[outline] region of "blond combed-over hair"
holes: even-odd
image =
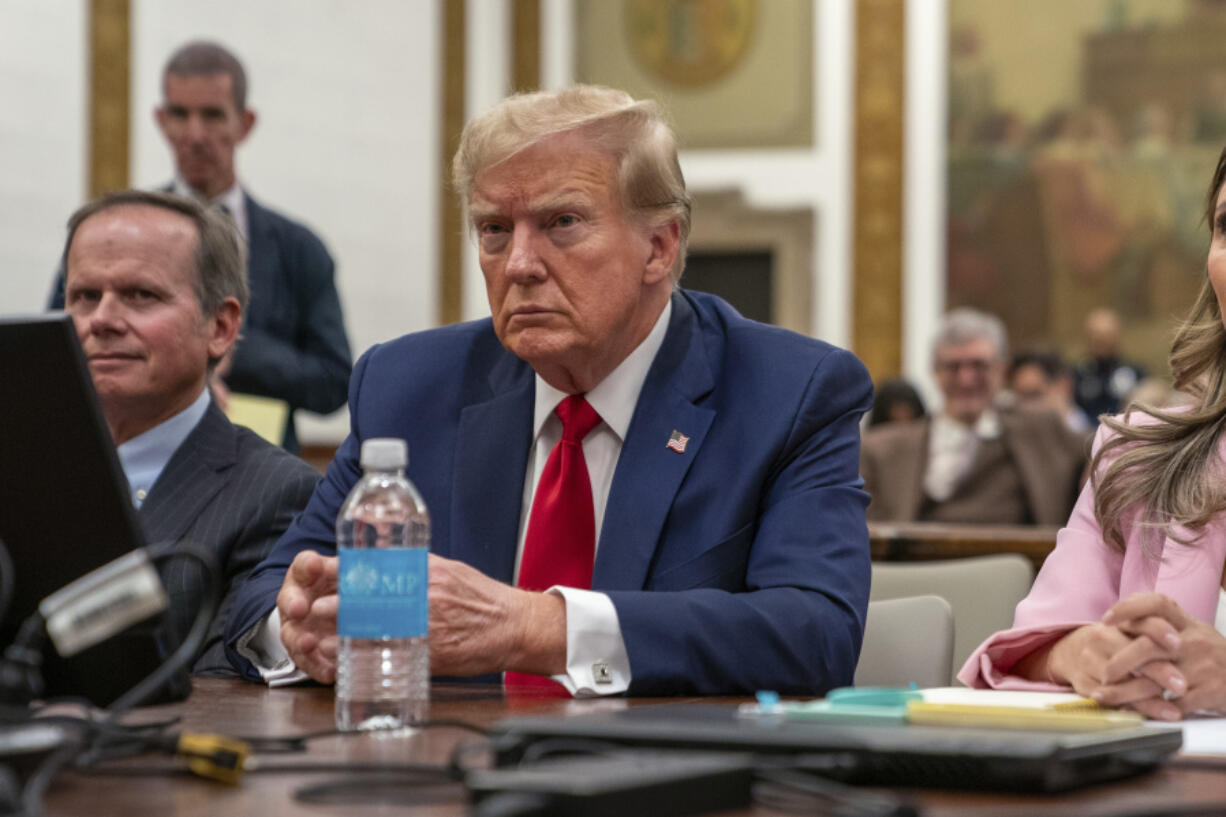
[[[681,235],[678,256],[671,275],[676,282],[684,269],[685,251],[690,229],[691,205],[677,155],[676,138],[659,105],[651,100],[637,100],[621,90],[591,85],[575,85],[561,90],[515,94],[466,124],[452,165],[452,182],[466,209],[470,205],[477,175],[549,137],[568,132],[578,132],[597,149],[612,156],[617,162],[620,200],[627,213],[653,227],[676,221]]]

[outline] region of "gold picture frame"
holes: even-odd
[[[584,0],[576,1],[575,80],[620,88],[635,96],[655,99],[666,106],[683,148],[809,147],[814,144],[813,57],[813,4],[808,0]]]

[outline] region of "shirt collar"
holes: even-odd
[[[999,414],[993,409],[989,407],[980,415],[973,428],[957,421],[942,413],[935,416],[933,421],[935,433],[943,435],[963,434],[973,431],[976,436],[981,439],[995,439],[1000,436],[1001,431]]]
[[[174,193],[181,196],[195,199],[207,205],[214,205],[224,207],[230,214],[241,235],[247,238],[247,217],[245,203],[245,199],[241,185],[237,182],[224,192],[210,200],[206,198],[195,190],[176,174],[172,187]]]
[[[171,457],[201,420],[206,412],[210,401],[209,389],[205,388],[194,402],[181,412],[118,446],[117,451],[121,466],[129,483],[130,491],[135,505],[139,508]]]
[[[610,374],[586,394],[586,399],[620,440],[624,441],[645,379],[666,335],[671,315],[671,298],[647,336]],[[560,402],[569,395],[549,385],[538,373],[535,378],[534,439],[539,436],[544,425]]]

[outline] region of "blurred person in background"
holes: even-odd
[[[1062,417],[1070,430],[1082,434],[1090,433],[1095,425],[1073,399],[1073,381],[1071,369],[1057,353],[1043,350],[1025,350],[1014,355],[1009,374],[1009,390],[1019,406],[1029,408],[1043,408],[1053,411]]]
[[[1078,405],[1096,425],[1101,415],[1117,413],[1123,409],[1125,399],[1139,382],[1145,377],[1145,370],[1139,365],[1120,357],[1120,320],[1118,314],[1110,308],[1100,308],[1091,311],[1086,317],[1085,330],[1088,357],[1077,364],[1074,370],[1075,399]]]
[[[872,521],[928,521],[949,523],[1058,525],[1066,518],[1075,498],[1085,460],[1083,441],[1065,427],[1063,420],[1053,412],[998,408],[996,402],[1003,385],[1008,356],[1007,331],[998,317],[962,307],[945,315],[933,345],[933,370],[944,400],[940,411],[920,422],[888,424],[866,431],[861,448],[861,472],[872,499],[867,516]]]
[[[293,411],[300,408],[317,413],[329,413],[345,405],[352,360],[334,275],[334,262],[319,238],[308,228],[256,202],[237,178],[236,153],[256,125],[256,113],[247,104],[248,80],[242,64],[231,52],[217,43],[194,41],[179,48],[168,60],[163,73],[163,103],[154,111],[157,123],[171,150],[176,170],[174,181],[163,190],[194,199],[218,210],[233,222],[248,245],[247,275],[252,296],[241,331],[242,342],[215,369],[210,387],[224,410],[230,390],[284,400],[290,411],[281,443],[291,453],[298,450]],[[62,276],[53,292],[51,308],[64,308]]]
[[[916,388],[904,378],[890,378],[882,381],[875,390],[874,402],[868,420],[868,426],[873,427],[885,423],[910,421],[924,417],[927,413],[922,399]]]

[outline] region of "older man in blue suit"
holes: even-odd
[[[812,695],[851,681],[862,637],[870,578],[864,494],[858,474],[858,420],[871,401],[871,381],[854,356],[821,342],[746,320],[718,298],[677,288],[689,226],[689,203],[671,134],[655,105],[605,88],[583,87],[512,97],[466,127],[453,169],[478,245],[493,318],[414,334],[370,349],[356,365],[350,387],[351,431],[305,511],[247,583],[227,629],[231,659],[248,677],[276,682],[297,672],[327,683],[335,678],[337,600],[334,525],[339,506],[359,475],[358,448],[369,437],[404,437],[410,450],[409,475],[421,489],[433,517],[428,620],[432,673],[522,682],[524,674],[550,678],[574,694],[743,693],[762,688]],[[559,486],[555,459],[574,455],[579,448],[581,493]],[[561,494],[565,526],[546,508]],[[590,432],[570,430],[581,413],[589,417]]]

